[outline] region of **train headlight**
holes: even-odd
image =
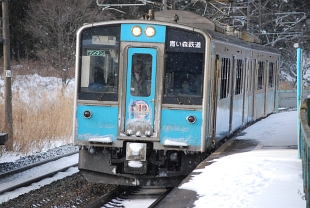
[[[91,118],[92,114],[89,110],[85,110],[83,114],[84,117],[88,119]]]
[[[190,123],[192,124],[196,122],[196,117],[192,115],[189,116],[185,119]]]
[[[146,143],[136,143],[128,142],[126,145],[126,160],[135,161],[146,161],[146,150],[147,148]]]
[[[145,29],[145,33],[147,37],[153,37],[154,36],[156,32],[154,27],[150,26],[149,26]]]
[[[137,37],[141,35],[142,34],[142,30],[141,27],[137,26],[135,26],[131,29],[133,30],[131,31],[133,36]]]

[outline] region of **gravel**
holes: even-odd
[[[33,190],[1,204],[0,203],[0,208],[39,207],[67,208],[68,207],[84,207],[101,196],[113,190],[116,186],[114,185],[102,184],[88,183],[81,173],[77,173],[44,186],[39,189]],[[49,159],[77,151],[78,147],[77,147],[70,144],[62,146],[44,152],[22,157],[14,162],[0,163],[0,174],[16,169]]]
[[[65,145],[52,149],[48,150],[47,152],[37,153],[36,153],[32,155],[22,157],[14,162],[12,162],[0,163],[0,174],[3,173],[20,168],[39,162],[56,157],[70,153],[78,150],[78,146],[72,146],[72,144],[67,144],[69,145]]]
[[[101,184],[90,183],[86,181],[81,173],[77,173],[63,179],[44,186],[42,188],[35,190],[29,192],[2,204],[0,204],[1,208],[33,207],[49,207],[58,208],[77,207],[75,208],[83,207],[95,200],[99,197],[113,190],[116,186],[115,185]]]

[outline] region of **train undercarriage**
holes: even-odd
[[[196,168],[196,166],[208,156],[208,153],[188,152],[184,151],[166,150],[154,150],[152,147],[152,143],[147,143],[146,156],[145,161],[131,160],[126,160],[126,141],[123,148],[93,147],[90,148],[82,147],[79,152],[79,168],[87,180],[91,182],[136,186],[160,186],[173,187],[178,186],[183,179]]]

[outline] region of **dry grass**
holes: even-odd
[[[296,88],[295,88],[294,87],[291,83],[287,82],[280,82],[279,85],[279,90],[294,90],[294,88],[296,91]]]
[[[56,102],[49,102],[47,98],[48,96],[47,92],[42,94],[40,99],[47,100],[42,105],[38,105],[35,98],[30,103],[23,102],[18,95],[18,92],[16,97],[13,101],[13,128],[14,150],[18,152],[27,153],[31,150],[41,151],[46,145],[51,144],[57,140],[61,139],[65,140],[64,143],[69,143],[71,138],[72,130],[72,113],[73,99],[66,97],[60,90],[56,97]],[[33,98],[36,97],[34,92]]]
[[[71,141],[72,130],[73,106],[73,92],[69,95],[65,93],[63,86],[60,86],[57,90],[53,92],[55,97],[51,100],[51,95],[41,87],[34,87],[26,90],[29,98],[25,101],[25,92],[20,91],[18,90],[12,91],[13,135],[13,139],[14,143],[13,147],[13,151],[22,153],[23,154],[29,154],[34,153],[31,151],[40,151],[44,148],[48,148],[48,146],[53,146],[56,141],[62,140],[62,143],[70,143]],[[43,66],[37,63],[24,63],[17,66],[15,64],[12,70],[14,75],[37,74],[43,76],[49,76],[53,74],[52,70],[35,70]],[[4,120],[3,115],[4,105],[1,101],[0,104],[0,133],[3,126]],[[0,156],[5,151],[5,147],[3,145],[0,149]],[[3,95],[0,91],[0,100],[3,100]],[[15,77],[11,79],[14,81]]]

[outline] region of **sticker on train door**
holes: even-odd
[[[144,101],[142,100],[138,100],[134,102],[133,102],[131,106],[131,119],[146,119],[147,121],[149,113],[150,109],[149,105]]]

